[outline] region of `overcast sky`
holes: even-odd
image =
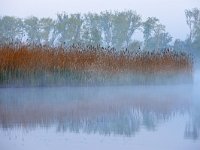
[[[134,10],[143,17],[143,19],[153,16],[159,18],[162,24],[166,25],[166,30],[175,38],[185,39],[188,32],[188,28],[185,22],[185,18],[184,11],[185,9],[189,9],[200,6],[200,0],[0,0],[0,16],[9,15],[9,16],[26,17],[32,16],[43,17],[55,17],[57,13],[65,12],[70,13],[75,13],[79,12],[81,13],[94,12],[98,12],[106,10],[130,10],[128,9]]]

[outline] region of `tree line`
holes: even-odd
[[[6,16],[0,17],[0,43],[21,42],[54,46],[64,45],[67,46],[78,43],[82,43],[90,45],[101,45],[105,47],[114,47],[118,49],[126,48],[130,50],[136,50],[142,48],[146,50],[155,50],[164,48],[168,47],[172,47],[177,50],[190,50],[194,49],[196,50],[200,49],[200,9],[194,8],[193,10],[185,10],[186,22],[190,30],[187,39],[183,41],[179,39],[174,40],[174,43],[172,43],[172,36],[166,30],[164,25],[160,23],[159,19],[153,17],[149,17],[145,20],[142,20],[142,17],[134,11],[129,10],[127,11],[113,11],[106,11],[98,13],[92,13],[82,14],[78,13],[74,14],[61,13],[57,15],[55,19],[49,18],[39,18],[32,16],[24,19],[10,16]],[[142,33],[143,37],[143,40],[138,40],[137,35],[138,32]]]

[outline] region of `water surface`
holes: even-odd
[[[0,88],[0,150],[6,150],[41,149],[45,150],[58,149],[115,149],[162,150],[176,149],[185,150],[199,150],[200,146],[200,94],[198,91],[200,88],[200,72],[194,73],[194,84],[173,85],[141,86],[115,86],[83,87],[60,87],[24,88]]]

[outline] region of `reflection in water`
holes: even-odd
[[[200,127],[200,104],[194,104],[196,105],[192,107],[194,108],[191,110],[190,116],[191,114],[190,118],[191,117],[187,124],[186,125],[185,132],[185,136],[186,138],[190,138],[195,140],[199,137]]]
[[[158,125],[165,125],[163,124],[176,116],[181,116],[188,115],[190,119],[186,121],[184,136],[187,138],[197,139],[199,137],[200,123],[200,104],[194,101],[194,94],[192,93],[193,87],[188,85],[189,86],[157,86],[115,87],[74,87],[40,88],[24,88],[13,89],[15,88],[0,89],[0,128],[6,130],[18,127],[29,128],[35,128],[39,126],[46,127],[56,125],[58,131],[65,131],[78,132],[82,131],[88,133],[99,133],[105,135],[115,134],[122,135],[131,136],[138,132],[143,128],[154,131]]]

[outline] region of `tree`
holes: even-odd
[[[69,19],[68,30],[70,42],[68,43],[71,44],[76,43],[81,41],[81,29],[83,22],[83,17],[82,19],[81,14],[74,14],[70,15]]]
[[[125,12],[115,12],[112,16],[111,20],[112,24],[112,42],[113,46],[117,49],[121,49],[123,46],[125,42],[127,33],[129,28],[129,26],[126,14]]]
[[[80,14],[73,14],[69,15],[64,13],[62,14],[57,14],[57,18],[55,26],[56,26],[56,31],[53,33],[56,34],[58,37],[58,41],[61,43],[59,44],[66,43],[68,45],[79,42],[80,40],[81,27],[82,27],[83,20]]]
[[[2,18],[0,18],[0,42],[3,43],[8,42],[21,40],[23,36],[23,30],[22,25],[23,23],[21,19],[13,17],[5,16]]]
[[[40,44],[41,42],[41,34],[40,29],[41,31],[39,19],[36,17],[29,17],[30,18],[26,18],[24,21],[24,28],[26,33],[28,37],[28,41],[31,43]]]
[[[141,51],[142,42],[137,40],[135,40],[131,42],[128,46],[129,47],[127,47],[129,51]]]
[[[100,16],[98,14],[88,13],[89,14],[85,14],[84,17],[83,34],[82,38],[84,42],[85,43],[94,45],[101,44],[102,44],[102,34],[100,20]]]
[[[52,36],[50,35],[52,31],[53,33],[54,27],[54,21],[50,18],[42,18],[39,20],[40,34],[41,38],[41,42],[45,44],[51,44],[49,43],[53,44],[51,42]]]
[[[187,41],[183,41],[179,39],[176,39],[174,42],[173,47],[175,51],[187,51],[188,47]]]
[[[132,41],[132,37],[135,31],[140,28],[142,24],[141,21],[141,16],[140,16],[133,11],[127,11],[126,13],[127,17],[127,21],[128,29],[126,36],[126,46],[127,48]]]
[[[189,48],[191,49],[193,47],[198,49],[200,46],[198,44],[200,41],[199,42],[200,30],[200,10],[198,8],[194,8],[191,10],[185,10],[186,21],[189,28],[189,43],[190,47]]]
[[[107,11],[103,12],[102,11],[100,15],[101,19],[101,27],[103,39],[102,41],[105,46],[112,46],[112,13]]]
[[[147,48],[148,48],[149,43],[149,39],[151,38],[153,31],[156,25],[157,25],[159,21],[160,20],[154,17],[149,17],[144,23],[143,21],[142,28],[143,26],[143,31],[144,43],[144,47]]]
[[[157,24],[154,29],[154,33],[155,43],[155,48],[157,51],[160,47],[161,49],[161,45],[162,39],[161,38],[165,39],[164,38],[164,36],[163,38],[165,30],[165,26],[161,24]]]
[[[192,40],[192,32],[193,34],[192,26],[192,11],[188,10],[185,11],[187,25],[189,26],[189,42],[191,46]]]
[[[141,17],[134,12],[132,11],[125,11],[121,12],[115,12],[115,13],[112,18],[113,27],[112,30],[113,35],[112,40],[113,46],[119,49],[123,47],[123,46],[128,47],[129,45],[132,41],[132,37],[135,31],[140,27],[141,23]]]
[[[160,23],[158,19],[153,17],[154,18],[149,18],[144,22],[143,23],[143,30],[144,44],[144,48],[148,50],[157,50],[161,48],[165,48],[170,46],[169,44],[172,40],[172,39],[171,35],[167,32],[165,30],[165,26]]]

